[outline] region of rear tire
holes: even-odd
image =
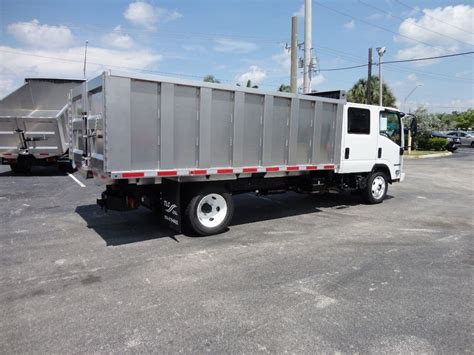
[[[472,143],[471,141],[470,147],[473,148],[474,148],[474,140]]]
[[[186,207],[184,215],[187,229],[193,234],[200,236],[205,236],[217,234],[224,232],[230,223],[233,215],[234,207],[233,200],[231,194],[227,192],[206,189],[191,198]]]
[[[367,183],[365,188],[361,190],[364,201],[368,204],[377,204],[383,202],[386,196],[388,189],[388,183],[386,175],[383,172],[377,171],[368,176]]]
[[[10,167],[13,172],[17,174],[28,174],[31,172],[32,166],[32,160],[30,156],[26,156],[20,155],[17,160],[16,163],[12,163],[11,162]]]

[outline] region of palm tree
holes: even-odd
[[[371,97],[368,103],[366,98],[367,84],[367,80],[363,78],[358,80],[351,89],[347,92],[347,98],[349,102],[377,105],[379,104],[379,79],[377,76],[373,76],[371,82]],[[384,81],[383,86],[383,106],[396,107],[396,99],[392,91]]]

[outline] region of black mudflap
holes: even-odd
[[[181,206],[180,202],[181,198],[180,183],[167,179],[163,179],[162,184],[162,213],[164,221],[170,228],[174,230],[178,233],[181,233]]]

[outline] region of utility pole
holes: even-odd
[[[84,59],[83,72],[83,76],[85,80],[86,78],[86,72],[87,56],[88,40],[86,40],[85,43],[85,48]]]
[[[407,144],[408,150],[408,155],[412,154],[411,153],[412,147],[412,139],[411,124],[410,127],[408,129],[408,146]],[[403,106],[406,111],[406,104],[407,100],[415,91],[418,87],[423,86],[422,82],[421,84],[417,84],[409,93],[406,97],[405,97]],[[409,110],[410,112],[410,109]]]
[[[383,55],[386,51],[386,48],[384,47],[378,47],[377,50],[379,58],[379,63],[378,61],[379,69],[379,106],[383,106],[383,87],[382,68],[382,62],[381,60]]]
[[[372,100],[372,84],[371,80],[372,72],[372,48],[369,48],[368,51],[368,74],[366,92],[366,104],[371,104]]]
[[[303,93],[311,93],[311,81],[312,59],[311,51],[312,47],[312,0],[305,0],[305,4],[304,41],[304,56],[303,75],[304,73],[303,82]]]
[[[297,93],[297,74],[298,58],[297,54],[298,40],[298,20],[297,16],[292,16],[291,26],[291,61],[290,84],[290,91],[293,93]]]

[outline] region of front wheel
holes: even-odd
[[[185,218],[187,227],[195,234],[202,236],[217,234],[221,233],[226,230],[233,216],[234,206],[231,194],[226,192],[210,191],[200,192],[191,199],[187,205],[185,212]]]
[[[386,196],[388,189],[388,183],[386,175],[382,172],[375,172],[368,176],[366,187],[362,191],[362,195],[366,203],[371,204],[377,204],[382,202]]]

